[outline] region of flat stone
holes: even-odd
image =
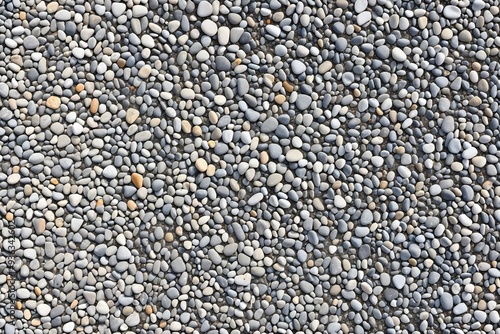
[[[440,296],[440,300],[441,306],[443,310],[448,311],[452,309],[454,304],[452,295],[449,293],[445,292]]]
[[[296,162],[302,159],[303,159],[303,152],[297,149],[292,149],[288,151],[286,155],[286,160],[289,162]]]
[[[114,178],[117,176],[118,172],[115,166],[111,165],[109,165],[103,169],[103,176],[110,179]]]
[[[402,62],[406,60],[407,58],[407,57],[404,51],[401,49],[397,47],[394,47],[392,50],[392,55],[393,59],[399,62]]]
[[[265,121],[263,123],[261,127],[261,132],[265,133],[269,133],[274,131],[278,126],[278,121],[276,118],[272,117],[270,118],[269,118]]]
[[[456,19],[460,18],[462,14],[460,8],[456,6],[452,5],[448,5],[444,7],[443,12],[444,17],[450,19]]]
[[[211,37],[216,35],[218,31],[218,27],[216,23],[213,21],[209,19],[207,19],[203,21],[201,25],[201,29],[206,35],[211,36]]]
[[[186,271],[186,265],[182,257],[177,257],[176,259],[171,262],[171,269],[176,273],[182,273]]]
[[[195,163],[196,168],[201,172],[205,172],[207,170],[208,166],[208,165],[205,159],[201,158],[198,158]]]
[[[299,111],[303,111],[307,109],[311,105],[312,101],[312,97],[308,95],[303,94],[299,94],[295,103],[297,108]]]
[[[132,124],[136,121],[140,114],[138,110],[133,108],[132,108],[127,109],[127,110],[125,118],[128,124]]]

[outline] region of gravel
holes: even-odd
[[[93,1],[32,1],[0,1],[0,214],[2,221],[0,283],[7,283],[9,272],[16,296],[1,295],[0,333],[395,333],[495,333],[499,331],[500,245],[500,138],[499,85],[500,9],[498,1],[334,1],[213,1],[209,0]],[[9,303],[15,306],[13,315],[8,314]]]

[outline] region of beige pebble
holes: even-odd
[[[94,114],[95,113],[98,111],[99,105],[99,100],[97,98],[93,98],[90,105],[90,112]]]
[[[190,122],[186,120],[182,120],[181,124],[181,128],[184,133],[191,133],[192,127]]]
[[[196,125],[197,126],[194,126],[192,130],[192,134],[196,136],[201,136],[203,134],[202,130],[200,126]]]
[[[267,152],[265,151],[264,151],[260,153],[260,162],[264,164],[266,164],[269,160],[269,156]]]
[[[46,106],[50,108],[55,110],[59,108],[61,104],[61,101],[59,97],[55,96],[52,96],[48,98],[46,102]]]
[[[31,325],[35,327],[38,327],[41,323],[39,319],[36,318],[31,321]]]
[[[453,36],[453,33],[451,29],[447,28],[443,29],[441,33],[441,37],[446,40],[450,40]]]
[[[182,236],[183,232],[183,228],[181,226],[177,226],[179,227],[176,227],[175,232],[178,236]]]
[[[34,288],[34,291],[37,296],[40,296],[42,293],[41,288],[40,290],[40,286],[39,288],[38,286]]]
[[[143,185],[143,179],[142,175],[141,175],[137,173],[133,173],[131,176],[132,183],[138,188],[141,188]]]
[[[212,140],[208,141],[208,144],[210,148],[214,148],[216,144],[216,142]]]
[[[209,164],[211,165],[208,165],[206,172],[207,176],[211,176],[215,175],[216,168],[213,164]]]
[[[153,309],[152,309],[151,305],[146,305],[145,309],[145,313],[148,315],[152,314],[153,313]]]
[[[24,20],[26,19],[26,12],[22,11],[20,11],[19,14],[19,19]]]
[[[198,158],[195,164],[196,168],[201,172],[205,172],[207,170],[208,166],[208,165],[205,159],[201,158]]]
[[[23,315],[26,320],[30,320],[32,315],[31,314],[30,310],[26,309],[23,311]]]
[[[282,104],[286,101],[286,99],[285,95],[279,94],[275,96],[275,101],[276,103],[281,105]]]
[[[170,232],[169,232],[165,234],[165,241],[170,242],[172,242],[174,239],[174,237],[172,233]]]
[[[218,121],[218,117],[217,113],[216,113],[212,110],[211,110],[208,115],[209,120],[212,124],[216,124]]]
[[[477,97],[479,96],[476,96],[472,97],[469,101],[469,105],[474,107],[478,106],[482,103],[481,98]]]
[[[12,221],[14,217],[14,216],[11,212],[7,212],[5,216],[6,220],[8,221]]]
[[[284,87],[286,91],[290,93],[293,92],[294,88],[294,86],[287,81],[284,81],[283,83],[283,87]]]
[[[79,93],[83,91],[85,87],[83,84],[79,83],[75,88],[76,92]]]
[[[134,201],[130,200],[127,203],[127,208],[131,211],[135,211],[137,209],[137,205]]]
[[[132,124],[136,121],[140,114],[138,110],[133,108],[129,108],[126,113],[126,114],[125,118],[128,124]]]
[[[47,13],[51,14],[57,11],[58,7],[59,7],[59,3],[56,1],[54,1],[47,4],[46,9],[47,9]]]

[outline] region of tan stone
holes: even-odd
[[[266,164],[269,160],[269,156],[267,152],[265,151],[264,151],[260,153],[260,162],[264,164]]]
[[[213,124],[217,124],[218,120],[218,116],[217,113],[216,113],[212,110],[211,110],[208,115],[209,121]]]
[[[192,134],[196,136],[201,136],[203,134],[202,131],[201,127],[197,125],[195,126],[194,126],[192,130]]]
[[[153,313],[153,309],[152,309],[151,305],[146,305],[145,309],[145,313],[148,315],[152,314]]]
[[[477,97],[479,96],[476,96],[472,97],[469,101],[469,105],[474,107],[478,106],[482,103],[481,98]]]
[[[138,188],[141,188],[143,185],[143,178],[140,174],[136,173],[133,173],[131,176],[132,183]]]
[[[125,67],[126,63],[126,62],[123,58],[119,58],[116,62],[119,67],[121,68]]]
[[[215,175],[216,168],[213,164],[209,164],[211,165],[208,165],[206,172],[207,176],[211,176]]]
[[[98,111],[99,106],[99,102],[97,98],[93,98],[90,105],[90,112],[94,114],[95,113]]]
[[[5,216],[6,220],[8,221],[12,221],[14,217],[14,216],[11,212],[7,212]]]
[[[131,211],[135,211],[137,209],[137,205],[134,201],[130,200],[127,203],[127,208]]]
[[[181,124],[181,128],[184,133],[191,133],[191,131],[192,127],[190,122],[186,120],[182,120]]]
[[[280,105],[284,103],[286,100],[286,99],[285,95],[279,94],[275,96],[275,102]]]
[[[170,232],[169,232],[165,234],[165,241],[170,242],[172,242],[174,239],[174,237],[172,233]]]
[[[26,12],[22,11],[20,11],[19,14],[19,19],[24,20],[26,19]]]
[[[294,86],[287,81],[284,81],[283,84],[284,89],[288,92],[290,93],[293,92],[294,88]]]
[[[37,296],[39,296],[43,293],[42,292],[41,290],[38,286],[34,288],[34,291]]]
[[[61,101],[59,97],[55,96],[52,96],[48,98],[46,102],[46,106],[50,108],[55,110],[59,108],[61,104]]]
[[[207,170],[208,166],[208,165],[205,159],[201,158],[198,158],[195,164],[196,168],[201,172],[205,172]]]
[[[80,83],[75,87],[76,92],[78,93],[82,92],[85,88],[84,84]]]
[[[136,121],[140,114],[138,110],[133,108],[129,108],[126,113],[126,114],[125,118],[128,124],[132,124]]]
[[[51,14],[56,12],[59,6],[59,3],[56,1],[54,1],[47,4],[46,8],[48,13]]]
[[[38,319],[36,318],[32,320],[31,323],[32,326],[37,327],[41,324],[41,321]]]
[[[96,207],[104,206],[103,205],[103,199],[101,198],[97,200],[96,203]]]

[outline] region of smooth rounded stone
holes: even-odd
[[[138,72],[138,76],[143,79],[147,79],[150,75],[152,71],[152,69],[150,65],[143,65]]]
[[[362,260],[365,259],[369,258],[371,255],[371,250],[369,245],[363,244],[359,249],[358,254],[358,258]]]
[[[395,275],[394,277],[393,275],[392,282],[393,284],[396,289],[402,289],[406,283],[406,280],[404,276],[402,275]]]
[[[454,5],[448,5],[444,7],[443,12],[444,17],[450,19],[456,19],[460,18],[462,14],[460,8]]]
[[[342,209],[346,207],[347,205],[347,203],[343,197],[339,195],[335,195],[334,200],[334,204],[336,208]]]
[[[447,146],[448,149],[451,153],[456,154],[460,152],[462,148],[462,145],[459,139],[455,138],[454,138],[452,139],[451,139]]]
[[[446,134],[454,131],[455,127],[455,121],[453,117],[451,116],[446,116],[441,124],[441,130]],[[448,107],[449,109],[449,104]]]
[[[362,212],[360,219],[360,223],[363,225],[369,225],[373,222],[374,218],[372,210],[366,209]]]
[[[378,168],[379,167],[381,167],[384,163],[384,158],[383,158],[379,156],[374,156],[370,159],[373,165]]]
[[[33,153],[28,159],[29,162],[35,165],[37,164],[41,164],[44,160],[44,155],[40,153]]]
[[[255,194],[248,199],[247,204],[251,206],[258,204],[264,197],[265,196],[261,193],[256,193],[258,194]]]
[[[63,9],[56,11],[54,18],[55,17],[56,20],[65,21],[67,21],[71,19],[72,15],[70,11]]]
[[[388,59],[391,53],[390,48],[385,45],[381,45],[376,48],[375,52],[378,57],[382,59]]]
[[[116,2],[112,2],[111,5],[111,13],[116,17],[118,17],[125,13],[125,12],[127,8],[126,3]]]
[[[205,159],[199,157],[195,163],[196,168],[201,172],[206,172],[208,168],[208,164]]]
[[[297,149],[290,149],[286,154],[286,156],[285,157],[288,162],[296,162],[302,159],[303,159],[303,152]]]
[[[311,283],[304,280],[302,280],[299,284],[300,289],[305,293],[308,294],[314,291],[314,287]]]
[[[116,255],[118,260],[120,260],[121,261],[130,259],[131,255],[131,252],[128,248],[124,246],[120,246],[117,251]]]
[[[30,50],[34,50],[35,49],[39,46],[39,42],[37,38],[35,36],[31,35],[28,36],[23,39],[23,45],[26,49]]]
[[[327,60],[328,61],[324,61],[319,65],[318,69],[318,73],[321,74],[325,74],[325,73],[330,71],[333,67],[333,63],[332,62]]]
[[[462,158],[468,160],[474,158],[478,153],[477,149],[474,147],[470,147],[462,152]]]
[[[354,8],[357,13],[360,13],[364,11],[368,6],[368,1],[366,0],[356,0],[354,4]]]
[[[394,47],[392,50],[392,55],[393,59],[399,62],[402,62],[406,60],[407,58],[407,57],[404,51],[401,49],[397,47]]]
[[[133,108],[129,108],[126,113],[125,119],[128,124],[132,124],[136,121],[140,114],[138,110]]]
[[[103,172],[102,172],[104,177],[111,179],[115,178],[117,176],[118,172],[115,166],[111,165],[107,165],[103,170]]]
[[[127,316],[127,317],[125,320],[125,324],[130,327],[133,327],[139,325],[140,321],[140,317],[138,313],[136,312],[134,312]]]
[[[207,17],[213,14],[213,8],[211,3],[205,0],[203,0],[198,4],[197,11],[197,15],[200,17]]]
[[[108,305],[104,300],[100,300],[97,304],[96,307],[96,311],[101,314],[108,314],[110,310]]]
[[[261,132],[265,133],[269,133],[274,131],[278,126],[278,121],[276,118],[272,117],[270,118],[269,118],[265,121],[263,123],[261,127]]]
[[[366,24],[371,21],[372,15],[370,11],[364,11],[360,13],[359,13],[356,18],[356,21],[359,26],[362,26]]]
[[[451,294],[446,292],[445,292],[441,294],[440,298],[440,302],[442,309],[446,311],[450,311],[453,307],[454,303],[453,302],[453,298]]]
[[[410,177],[411,176],[411,172],[409,168],[405,166],[399,166],[397,169],[398,172],[401,177],[406,179]]]
[[[169,327],[171,331],[180,331],[182,329],[182,325],[181,323],[177,321],[173,321],[170,325],[170,327]]]
[[[37,313],[41,316],[43,317],[49,315],[51,311],[51,307],[49,305],[42,303],[43,304],[39,304],[36,308]]]
[[[212,37],[213,36],[214,36],[217,34],[218,30],[217,24],[213,21],[209,19],[205,19],[201,24],[201,29],[203,32],[205,34]]]
[[[291,69],[293,72],[294,73],[298,75],[305,73],[306,69],[306,65],[300,60],[293,60],[291,63]]]
[[[384,299],[389,302],[393,301],[393,300],[397,299],[399,294],[397,290],[390,288],[386,288],[383,293]]]
[[[466,313],[468,310],[467,305],[464,303],[460,303],[453,307],[453,313],[456,315],[460,315]]]
[[[184,261],[181,257],[177,257],[176,259],[171,262],[170,266],[172,270],[176,273],[181,273],[186,271],[186,265]]]
[[[312,102],[312,97],[308,95],[303,94],[299,94],[295,103],[297,108],[299,111],[303,111],[309,108]]]

